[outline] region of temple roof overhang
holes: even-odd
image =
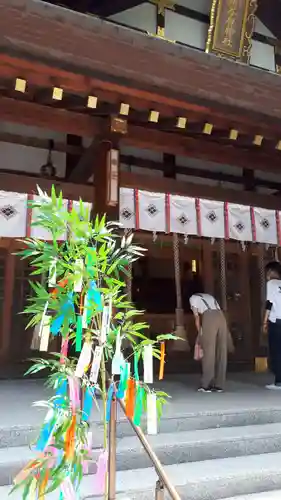
[[[76,13],[61,7],[32,0],[16,1],[2,0],[0,27],[1,78],[7,75],[7,65],[3,53],[17,57],[17,68],[10,68],[10,72],[28,74],[28,78],[34,78],[34,72],[59,83],[64,70],[63,85],[74,93],[90,91],[95,87],[110,93],[115,92],[121,97],[134,98],[141,98],[173,108],[175,113],[179,110],[200,113],[206,117],[213,113],[223,116],[227,115],[230,120],[256,123],[266,117],[267,126],[280,132],[281,104],[281,91],[279,75],[274,74],[233,62],[190,48],[171,43],[107,22],[95,17]],[[67,72],[72,74],[67,82]]]

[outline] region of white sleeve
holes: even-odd
[[[194,295],[192,295],[189,300],[191,309],[198,309],[197,297]]]
[[[266,287],[266,301],[268,301],[272,303],[274,302],[273,291],[272,283],[269,281],[268,280]]]

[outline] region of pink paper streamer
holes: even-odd
[[[81,407],[80,406],[80,388],[78,379],[74,377],[68,377],[69,387],[69,395],[72,407],[72,410],[75,412],[77,408]]]
[[[91,431],[89,431],[87,437],[87,443],[85,447],[85,449],[87,450],[89,457],[90,455],[91,457],[93,436]],[[83,472],[84,474],[88,474],[89,472],[89,460],[84,460],[83,465]]]
[[[62,484],[61,485],[61,491],[63,495],[64,500],[76,500],[76,496],[74,488],[70,480],[70,478],[66,478]]]
[[[68,347],[69,341],[68,337],[64,339],[63,338],[61,349],[61,355],[60,362],[62,365],[65,361],[65,357],[67,357],[68,351]]]
[[[108,461],[108,453],[107,451],[103,451],[100,455],[98,459],[97,466],[97,471],[95,475],[94,476],[94,493],[97,494],[104,494],[107,469]]]

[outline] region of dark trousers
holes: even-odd
[[[268,338],[269,348],[270,368],[275,377],[275,384],[281,384],[281,320],[277,320],[275,324],[269,321],[268,326]]]

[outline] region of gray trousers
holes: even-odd
[[[202,343],[203,351],[202,368],[203,372],[202,381],[202,386],[205,388],[212,386],[218,387],[223,389],[225,384],[227,366],[228,346],[228,329],[225,317],[222,311],[218,310],[206,310],[202,316]]]

